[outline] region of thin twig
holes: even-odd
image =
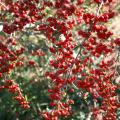
[[[99,7],[98,8],[96,15],[99,16],[100,11],[104,3],[103,0],[101,1],[103,2],[101,2]]]

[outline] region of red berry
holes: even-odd
[[[78,0],[78,2],[77,0],[78,4],[82,4],[86,1],[84,0]]]

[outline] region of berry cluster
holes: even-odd
[[[76,0],[78,1],[70,0],[56,0],[52,2],[47,1],[31,0],[22,0],[15,2],[9,2],[7,6],[8,8],[6,11],[12,15],[12,19],[5,19],[11,23],[5,23],[3,27],[3,31],[8,34],[12,34],[18,31],[28,30],[26,28],[26,24],[34,24],[33,31],[38,31],[45,35],[49,43],[53,44],[49,49],[53,59],[50,60],[51,71],[46,72],[45,76],[51,80],[48,91],[50,95],[51,102],[50,106],[54,108],[49,111],[44,111],[40,114],[47,120],[57,120],[62,117],[67,117],[74,114],[72,107],[75,101],[71,99],[70,95],[76,91],[79,93],[81,91],[86,97],[86,93],[92,94],[93,99],[98,105],[94,105],[92,110],[93,116],[96,120],[99,114],[102,114],[102,120],[116,120],[117,118],[116,112],[120,106],[119,104],[118,95],[116,92],[120,85],[114,82],[118,75],[115,64],[118,58],[106,59],[110,56],[115,52],[117,47],[120,47],[120,38],[114,38],[114,33],[108,29],[107,23],[116,15],[114,11],[104,10],[104,6],[112,4],[113,0],[93,0],[91,4],[94,4],[98,7],[89,12],[83,5],[86,4],[85,0]],[[1,65],[0,74],[1,77],[3,73],[7,73],[16,66],[22,66],[23,62],[19,60],[16,64],[12,62],[14,62],[18,59],[19,55],[24,52],[24,47],[14,52],[7,47],[7,46],[0,42],[0,67]],[[4,87],[11,91],[9,92],[16,93],[17,91],[18,95],[14,98],[19,101],[20,105],[24,108],[29,108],[28,103],[22,95],[22,90],[20,89],[18,84],[14,83],[14,81],[4,81],[8,85]],[[45,54],[38,51],[33,53],[33,55],[44,56]],[[35,61],[30,60],[28,64],[35,67]],[[53,14],[54,15],[50,15],[46,12],[48,8],[52,10]],[[103,100],[102,105],[99,105],[97,100],[100,98]],[[11,45],[15,45],[14,41]],[[3,86],[0,88],[4,88]]]
[[[20,106],[24,108],[25,109],[29,109],[30,108],[29,103],[25,98],[26,97],[23,97],[22,91],[17,83],[14,82],[14,80],[5,80],[5,84],[4,87],[2,86],[4,88],[8,89],[9,92],[13,94],[18,94],[13,98],[19,102]]]

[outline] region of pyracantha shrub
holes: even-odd
[[[29,103],[22,94],[22,91],[19,86],[15,81],[6,79],[10,77],[10,72],[17,67],[23,66],[25,61],[19,61],[20,55],[23,54],[26,48],[22,48],[18,49],[14,47],[18,44],[21,38],[18,37],[20,33],[26,32],[26,35],[29,28],[33,33],[38,32],[44,35],[48,42],[49,53],[51,53],[50,61],[49,62],[50,70],[46,70],[45,76],[50,82],[48,88],[49,95],[51,102],[50,104],[51,108],[50,110],[40,111],[39,115],[43,116],[45,120],[56,120],[64,118],[67,119],[74,115],[76,111],[72,109],[76,106],[76,101],[73,95],[80,94],[85,98],[92,97],[93,104],[89,106],[89,112],[92,112],[91,119],[99,120],[97,119],[106,120],[117,120],[117,111],[120,107],[119,100],[119,95],[116,90],[119,90],[119,83],[115,81],[119,75],[117,63],[119,59],[120,49],[120,38],[115,37],[113,32],[108,27],[107,23],[111,22],[113,18],[117,15],[117,11],[110,9],[110,6],[117,1],[113,0],[53,0],[49,1],[45,0],[24,0],[14,1],[10,0],[1,2],[1,5],[4,5],[2,9],[4,15],[2,20],[3,27],[3,31],[8,37],[6,41],[1,41],[0,46],[0,76],[4,80],[4,84],[0,89],[7,89],[11,93],[16,93],[15,99],[19,101],[20,105],[24,108],[30,108]],[[34,56],[45,56],[44,52],[37,50],[31,53]],[[37,63],[33,60],[28,60],[28,67],[36,67]],[[116,56],[112,55],[117,52]]]

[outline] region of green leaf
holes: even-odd
[[[0,31],[0,35],[6,37],[7,37],[6,33],[2,31]]]

